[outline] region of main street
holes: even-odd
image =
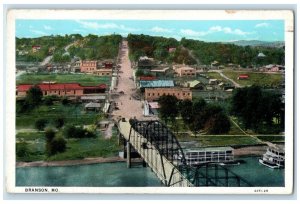
[[[116,99],[115,102],[118,108],[118,110],[114,110],[112,114],[113,114],[114,117],[119,117],[119,116],[127,118],[134,118],[134,117],[141,120],[151,119],[155,119],[155,117],[147,117],[143,116],[143,102],[132,97],[136,92],[136,89],[135,84],[133,78],[133,70],[131,67],[131,63],[129,59],[128,41],[122,41],[121,56],[121,68],[118,75],[119,79],[116,92],[124,92],[124,94],[120,94],[119,98]]]

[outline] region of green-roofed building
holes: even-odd
[[[169,88],[174,87],[174,81],[172,80],[141,80],[139,83],[139,87],[143,93],[144,91],[144,89],[147,88]]]

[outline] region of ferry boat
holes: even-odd
[[[213,163],[221,165],[238,165],[240,161],[235,161],[234,158],[233,152],[233,148],[229,147],[209,147],[205,148],[201,148],[185,149],[183,151],[186,161],[187,164],[191,166],[195,166],[207,163]],[[180,165],[181,161],[182,155],[180,155],[177,159]]]
[[[270,168],[275,169],[280,168],[284,168],[285,162],[285,154],[284,150],[278,147],[268,147],[268,148],[265,154],[263,154],[262,158],[259,159],[259,162],[264,165]]]

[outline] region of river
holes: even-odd
[[[149,187],[162,186],[161,183],[153,172],[149,168],[145,168],[140,165],[132,168],[128,169],[125,162],[118,162],[114,163],[105,163],[86,165],[67,166],[59,167],[18,167],[16,170],[16,186],[55,186],[86,187]],[[275,187],[284,186],[284,169],[270,169],[258,163],[258,157],[241,157],[246,163],[236,166],[230,166],[230,170],[248,180],[253,186],[262,186]]]

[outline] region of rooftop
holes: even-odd
[[[147,81],[141,80],[140,83],[140,88],[148,88],[163,87],[174,87],[174,81],[172,80],[157,80]]]
[[[104,95],[97,95],[93,96],[81,96],[81,99],[84,100],[105,100],[106,98],[106,96]]]
[[[79,90],[95,88],[99,88],[106,89],[106,84],[101,84],[97,86],[82,86],[78,83],[56,83],[54,84],[50,83],[48,84],[37,84],[42,91],[57,90]],[[27,91],[33,86],[35,86],[32,84],[20,84],[22,85],[18,85],[17,88],[18,91]]]
[[[100,108],[101,106],[101,104],[99,103],[98,103],[91,102],[87,104],[86,103],[85,108]]]
[[[225,151],[232,151],[233,149],[234,148],[227,146],[229,147],[211,147],[199,148],[195,148],[185,149],[182,151],[187,152],[210,152]]]

